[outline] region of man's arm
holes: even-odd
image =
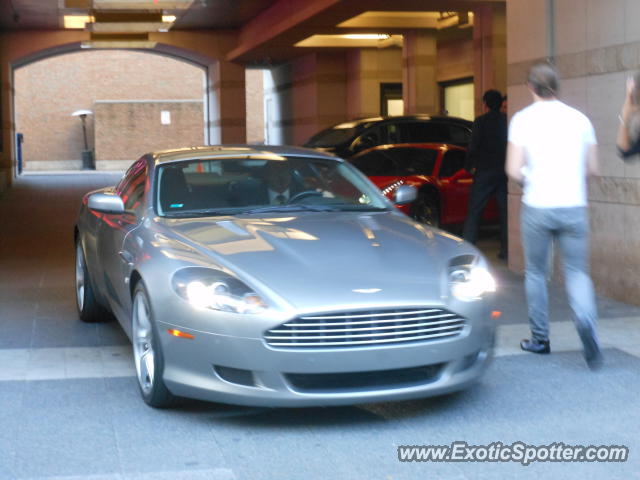
[[[638,111],[638,106],[634,104],[633,97],[635,88],[635,84],[633,78],[627,79],[625,100],[623,104],[619,118],[620,122],[617,134],[616,143],[619,150],[622,154],[631,150],[632,145],[629,136],[628,126],[633,114]]]
[[[522,170],[525,164],[525,156],[523,147],[516,145],[512,142],[508,142],[507,152],[506,171],[508,177],[520,185],[523,185],[524,181],[524,177]]]
[[[598,156],[598,148],[597,144],[593,144],[589,146],[587,153],[587,176],[599,176],[600,174]]]
[[[477,168],[477,152],[479,147],[480,141],[480,128],[481,130],[479,119],[476,119],[472,125],[471,139],[466,153],[464,169],[470,173],[474,174]]]

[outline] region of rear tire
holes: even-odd
[[[108,311],[97,302],[94,291],[91,279],[89,275],[81,242],[77,239],[76,244],[75,279],[76,295],[76,301],[79,317],[83,322],[90,323],[97,323],[110,321],[112,317]]]
[[[440,212],[439,203],[435,195],[428,193],[420,193],[411,207],[411,217],[418,222],[437,228],[440,228]]]
[[[133,353],[138,383],[143,400],[149,405],[156,408],[164,408],[172,406],[176,399],[167,388],[163,380],[164,368],[164,362],[161,345],[147,292],[142,281],[138,281],[134,289],[132,307],[132,333]]]

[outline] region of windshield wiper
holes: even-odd
[[[385,207],[377,207],[362,205],[345,205],[340,207],[340,211],[363,212],[376,212],[389,211],[389,208]]]
[[[188,218],[208,216],[224,216],[233,215],[234,213],[227,211],[218,210],[214,209],[200,209],[196,210],[189,210],[177,212],[165,212],[163,216],[170,218]]]
[[[289,204],[287,205],[275,205],[255,208],[240,212],[242,214],[254,214],[261,213],[280,212],[305,211],[323,212],[336,211],[335,207],[327,205],[290,204]]]

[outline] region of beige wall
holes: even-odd
[[[276,144],[300,144],[323,128],[350,119],[380,115],[380,83],[403,83],[403,50],[395,47],[380,49],[367,48],[350,50],[345,53],[339,52],[310,54],[270,69],[265,76],[266,127],[268,131],[268,142]],[[421,108],[420,112],[437,113],[437,81],[447,81],[474,76],[474,61],[472,33],[470,29],[454,38],[446,38],[439,42],[432,55],[422,55],[414,43],[414,51],[405,62],[417,76],[412,81],[413,96],[413,108]],[[424,99],[422,93],[416,98],[416,92],[427,91],[432,107],[418,106],[417,99]],[[429,86],[423,82],[425,70],[429,72]],[[248,94],[248,110],[250,105],[250,94]],[[252,89],[248,80],[248,92]],[[428,60],[431,66],[424,66]]]
[[[560,91],[561,99],[583,111],[593,122],[599,142],[602,176],[590,183],[591,243],[592,274],[598,292],[617,299],[637,304],[640,287],[640,163],[626,164],[616,156],[615,136],[618,125],[617,117],[624,97],[625,76],[640,68],[640,33],[636,21],[640,14],[640,3],[635,0],[562,0],[555,2],[555,42],[558,67],[563,78]],[[546,0],[512,0],[507,2],[509,107],[511,114],[529,103],[530,98],[523,85],[527,69],[531,62],[548,56]],[[517,270],[522,270],[521,247],[518,224],[520,193],[516,186],[511,186],[509,199],[510,215],[510,266]]]
[[[347,52],[347,114],[349,119],[375,116],[380,115],[380,83],[402,83],[402,50],[398,48],[386,48],[384,49],[360,49]]]

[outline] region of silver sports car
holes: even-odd
[[[495,285],[484,258],[474,247],[447,233],[416,223],[395,208],[370,181],[342,159],[312,150],[280,147],[218,146],[179,149],[146,154],[134,163],[116,186],[85,195],[75,230],[77,304],[81,320],[92,322],[115,316],[131,340],[140,391],[145,402],[156,407],[169,406],[177,396],[248,405],[283,406],[335,405],[425,397],[461,389],[479,378],[491,358],[494,335],[490,306]],[[397,205],[415,200],[414,188],[397,184],[394,198]]]

